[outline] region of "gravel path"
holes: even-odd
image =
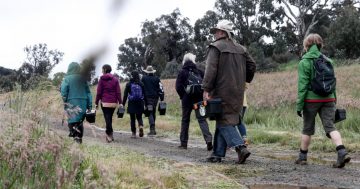
[[[307,186],[304,188],[360,188],[360,153],[358,152],[351,154],[352,162],[342,169],[335,169],[331,167],[332,163],[337,159],[335,153],[330,154],[316,153],[310,153],[309,165],[303,166],[293,164],[297,154],[297,151],[286,151],[275,148],[271,149],[254,145],[250,145],[249,150],[253,153],[245,163],[241,165],[235,165],[236,155],[234,151],[229,151],[225,160],[222,164],[232,167],[236,167],[249,173],[249,177],[238,178],[239,183],[256,188],[254,185],[264,185],[268,186],[275,185],[273,188],[302,188],[299,186]],[[184,162],[192,162],[201,164],[205,163],[205,158],[211,154],[206,150],[206,146],[204,140],[191,140],[187,150],[178,149],[179,142],[177,138],[161,137],[162,136],[130,139],[130,132],[114,132],[115,142],[111,145],[120,145],[144,154],[156,157],[167,158],[173,160]],[[85,123],[85,133],[84,142],[92,137],[105,142],[104,130]],[[53,124],[56,130],[67,131],[67,126],[61,126],[61,122],[54,122]],[[285,185],[289,187],[280,187],[280,185]],[[258,187],[261,188],[270,188],[272,187]]]

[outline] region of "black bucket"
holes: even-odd
[[[92,111],[86,112],[85,117],[87,122],[88,121],[90,123],[95,123],[96,113],[96,111],[94,110],[90,110]]]
[[[165,115],[166,113],[166,102],[160,102],[159,105],[158,110],[160,115]]]
[[[346,119],[346,110],[344,109],[336,109],[335,114],[335,118],[334,123],[337,123]]]
[[[207,100],[206,108],[206,112],[207,116],[210,120],[215,120],[221,117],[222,115],[222,100],[219,98],[214,98],[216,99],[211,99]]]
[[[117,113],[117,117],[119,118],[123,118],[125,112],[125,108],[123,107],[119,107]]]

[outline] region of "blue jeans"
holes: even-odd
[[[214,141],[213,156],[221,157],[225,157],[226,152],[226,148],[229,147],[229,148],[236,147],[243,145],[244,145],[244,141],[243,141],[237,128],[237,126],[221,126],[217,124],[214,136]]]

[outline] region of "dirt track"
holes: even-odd
[[[225,161],[221,163],[234,167],[238,167],[246,172],[253,173],[248,177],[239,178],[238,182],[245,185],[254,187],[254,185],[268,185],[260,188],[279,188],[281,184],[288,186],[283,188],[303,188],[299,186],[306,188],[360,188],[360,156],[359,152],[351,154],[352,162],[342,169],[335,169],[331,167],[332,163],[336,160],[336,153],[328,154],[310,153],[309,165],[303,166],[294,164],[297,153],[296,151],[286,151],[274,148],[272,149],[250,145],[249,150],[253,153],[245,163],[241,165],[235,165],[236,155],[233,151],[228,151]],[[160,157],[183,162],[191,162],[203,164],[206,157],[211,153],[205,150],[206,146],[203,140],[195,140],[189,141],[189,146],[187,150],[183,150],[176,148],[179,144],[177,138],[154,137],[149,137],[130,139],[130,133],[126,132],[114,132],[115,142],[111,145],[120,145],[141,153],[156,157]],[[90,138],[95,138],[105,142],[104,131],[85,124],[85,133],[84,142]],[[66,130],[67,126],[61,126],[60,122],[54,122],[55,130]],[[271,187],[270,185],[276,185]]]

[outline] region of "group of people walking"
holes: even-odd
[[[138,133],[140,138],[144,136],[144,127],[142,116],[145,110],[148,116],[150,128],[149,136],[156,135],[155,125],[156,113],[156,109],[159,98],[162,102],[164,99],[164,94],[163,87],[158,77],[153,74],[157,71],[150,66],[148,66],[146,70],[143,70],[147,75],[140,80],[139,72],[135,71],[131,72],[131,76],[130,81],[126,84],[124,92],[124,97],[122,98],[119,78],[112,74],[111,73],[112,69],[110,65],[105,64],[102,68],[103,75],[100,78],[97,88],[95,107],[97,111],[100,104],[105,121],[106,129],[106,142],[114,142],[112,121],[114,113],[117,107],[123,108],[128,101],[127,111],[130,116],[130,124],[132,133],[131,137],[136,138],[137,131],[136,124],[136,120],[138,125]],[[73,137],[76,142],[81,143],[83,134],[83,122],[85,118],[85,114],[92,109],[92,98],[89,86],[86,80],[80,75],[80,64],[73,62],[69,65],[67,73],[61,85],[61,93],[65,105],[64,108],[68,116],[68,125],[70,132],[69,136]]]
[[[180,142],[179,149],[188,149],[189,129],[190,117],[195,103],[212,99],[221,99],[222,115],[216,117],[216,128],[213,136],[210,131],[206,118],[202,116],[196,116],[208,150],[212,152],[207,161],[213,163],[222,161],[228,148],[234,148],[237,154],[237,163],[242,164],[251,154],[247,148],[246,128],[243,122],[243,117],[247,106],[245,91],[254,78],[256,68],[256,64],[246,48],[234,42],[233,24],[227,20],[221,20],[210,32],[214,35],[215,41],[208,46],[205,71],[201,70],[197,67],[194,54],[190,53],[184,55],[182,68],[178,75],[175,88],[181,100],[182,116],[181,121]],[[137,133],[136,121],[137,121],[139,138],[144,136],[144,127],[142,115],[145,111],[148,117],[150,129],[149,136],[156,135],[155,125],[157,104],[159,100],[164,102],[164,90],[159,78],[153,74],[157,71],[150,65],[144,71],[145,75],[141,78],[139,72],[132,71],[130,81],[126,84],[123,98],[121,98],[121,91],[118,78],[111,74],[111,66],[105,64],[102,69],[103,73],[98,84],[95,105],[97,110],[100,104],[105,119],[106,127],[106,140],[110,143],[113,139],[112,118],[117,106],[123,108],[128,100],[127,111],[130,115],[131,137],[136,139]],[[297,114],[304,120],[299,157],[294,163],[303,165],[307,164],[307,155],[311,137],[314,133],[316,115],[319,114],[325,131],[335,144],[338,155],[337,161],[332,167],[341,168],[347,163],[351,161],[346,149],[342,142],[340,133],[335,128],[334,121],[336,98],[336,90],[334,89],[326,95],[318,95],[310,85],[314,77],[313,61],[324,56],[320,52],[324,42],[318,34],[311,34],[304,39],[304,54],[298,68],[298,87]],[[61,86],[61,94],[65,103],[65,109],[69,115],[68,124],[71,136],[78,142],[82,142],[84,113],[92,108],[92,99],[88,84],[79,74],[80,68],[79,63],[70,63],[66,77]],[[189,86],[193,82],[201,82],[201,87]],[[325,58],[328,62],[332,63],[331,59]]]

